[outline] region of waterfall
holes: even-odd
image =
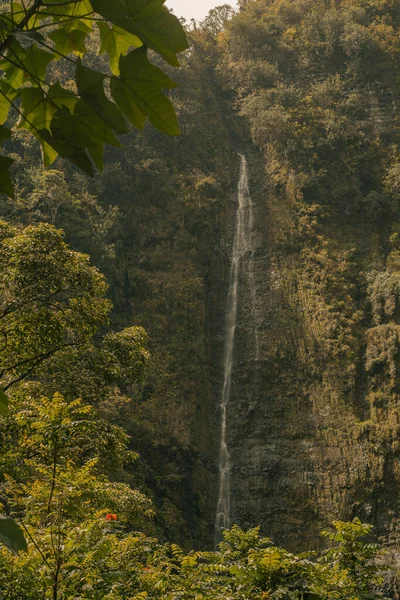
[[[221,431],[219,461],[219,473],[218,496],[215,524],[215,542],[220,541],[222,530],[230,526],[230,503],[231,499],[230,486],[230,476],[231,466],[227,435],[228,415],[228,409],[231,393],[235,335],[237,325],[239,298],[241,292],[240,279],[241,270],[247,256],[248,260],[246,276],[251,305],[252,328],[254,335],[255,359],[259,360],[259,338],[256,326],[256,288],[254,280],[253,263],[253,255],[254,249],[252,240],[254,228],[254,222],[253,205],[249,190],[246,156],[240,155],[241,161],[238,188],[238,204],[236,216],[236,227],[233,243],[230,275],[227,304],[224,355],[224,378],[220,405],[221,417]]]

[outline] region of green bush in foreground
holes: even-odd
[[[21,524],[26,534],[28,552],[15,555],[3,546],[0,551],[0,598],[5,599],[31,600],[60,599],[125,599],[134,600],[155,599],[221,599],[371,600],[383,597],[382,580],[375,562],[380,547],[363,541],[373,528],[356,519],[350,523],[335,521],[332,530],[323,534],[329,541],[329,548],[319,556],[312,554],[295,555],[273,545],[270,539],[260,537],[258,528],[245,532],[236,526],[224,533],[224,539],[216,552],[184,552],[174,544],[161,544],[152,538],[134,530],[146,527],[152,512],[150,500],[125,484],[110,481],[105,472],[110,470],[104,459],[104,455],[113,457],[114,469],[133,458],[125,449],[127,439],[118,427],[108,426],[97,417],[92,407],[79,400],[68,402],[58,393],[50,400],[22,390],[12,398],[9,415],[2,418],[0,425],[4,448],[1,452],[1,470],[4,474],[0,490],[2,509]]]
[[[327,552],[316,558],[310,555],[295,555],[275,546],[267,539],[259,537],[258,528],[245,532],[236,526],[226,532],[217,552],[201,552],[185,554],[178,546],[168,544],[160,545],[157,541],[142,534],[125,532],[124,527],[114,520],[107,521],[104,511],[71,528],[67,521],[62,526],[62,561],[58,571],[52,547],[54,536],[50,529],[39,531],[30,528],[31,543],[27,554],[13,555],[4,548],[0,556],[0,589],[3,598],[23,598],[29,600],[49,598],[128,599],[132,600],[147,599],[227,599],[370,600],[385,597],[381,591],[382,581],[371,560],[377,551],[374,547],[359,541],[358,534],[368,532],[370,527],[356,520],[351,523],[336,522],[333,534],[334,544]],[[58,579],[58,587],[54,588],[56,575]]]

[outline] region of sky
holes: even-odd
[[[175,15],[179,17],[183,16],[187,19],[195,18],[196,20],[203,19],[208,13],[208,11],[218,5],[226,3],[233,5],[235,4],[235,0],[218,0],[220,1],[212,0],[166,0],[166,5],[174,10]]]

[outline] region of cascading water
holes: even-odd
[[[227,436],[228,408],[231,392],[235,335],[237,324],[240,290],[240,276],[245,257],[250,255],[248,265],[247,278],[251,301],[252,317],[256,360],[259,360],[259,339],[255,321],[256,299],[256,289],[254,279],[252,255],[254,251],[252,239],[254,227],[253,205],[249,190],[246,156],[241,156],[240,174],[238,186],[238,205],[236,217],[236,227],[232,251],[232,257],[227,304],[226,329],[224,353],[224,380],[220,405],[221,413],[221,438],[220,442],[218,499],[215,524],[215,542],[220,541],[222,530],[230,526],[230,475],[231,467]]]

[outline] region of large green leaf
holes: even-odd
[[[109,27],[108,23],[101,22],[97,23],[100,33],[100,42],[101,40],[99,54],[108,53],[110,60],[110,65],[113,73],[116,75],[120,75],[119,66],[119,60],[121,55],[126,55],[131,47],[136,48],[142,46],[142,42],[140,38],[116,26]]]
[[[11,5],[12,9],[12,12],[3,12],[0,16],[0,25],[2,38],[6,36],[6,34],[11,33],[15,28],[15,24],[17,24],[24,18],[25,14],[22,5],[13,1]],[[7,5],[3,4],[4,8]]]
[[[75,29],[71,31],[68,31],[64,28],[60,28],[49,34],[49,38],[55,43],[55,50],[65,56],[73,53],[79,56],[83,56],[86,51],[85,40],[88,34],[87,32],[79,29]]]
[[[131,124],[139,130],[143,130],[146,120],[146,114],[140,109],[132,95],[132,92],[126,83],[119,80],[111,81],[111,92],[114,99],[120,109],[126,116],[129,120]]]
[[[68,157],[87,173],[92,174],[93,169],[84,149],[88,151],[96,165],[101,170],[103,166],[103,154],[105,142],[115,146],[120,146],[119,142],[112,131],[105,122],[98,117],[91,109],[84,99],[80,99],[77,103],[73,114],[67,110],[60,110],[54,116],[51,123],[52,139],[52,147],[56,149],[58,145],[60,148],[59,155]]]
[[[0,81],[0,124],[3,124],[7,120],[11,104],[15,99],[17,95],[17,91],[14,88],[4,81]]]
[[[114,134],[110,127],[93,112],[90,106],[82,99],[77,104],[73,115],[75,120],[76,128],[76,133],[78,137],[84,144],[99,170],[103,169],[103,160],[104,146],[106,143],[114,146],[122,146]]]
[[[84,146],[82,146],[80,140],[74,140],[72,135],[62,138],[57,126],[57,121],[54,129],[55,135],[50,134],[46,129],[42,130],[40,134],[44,141],[60,156],[67,159],[84,171],[87,175],[92,176],[94,174],[92,162],[87,154]]]
[[[27,73],[25,75],[25,81],[35,83],[37,80],[42,81],[46,78],[47,68],[50,63],[55,57],[53,53],[40,49],[35,46],[31,46],[26,52],[26,56],[23,59]]]
[[[111,79],[111,94],[120,109],[130,120],[136,126],[143,126],[143,115],[147,116],[155,127],[161,131],[170,135],[179,135],[179,128],[176,116],[171,102],[162,92],[163,87],[170,89],[177,86],[168,76],[155,66],[150,63],[148,59],[146,49],[142,47],[129,53],[126,57],[120,56],[120,67],[121,77]]]
[[[8,399],[3,389],[1,387],[0,389],[0,414],[8,414]]]
[[[56,151],[44,141],[40,132],[46,128],[50,133],[50,126],[53,115],[58,111],[57,106],[54,101],[50,100],[38,87],[23,88],[20,93],[23,114],[19,122],[19,128],[25,128],[38,138],[42,145],[43,160],[46,167],[50,165],[56,159],[57,155]]]
[[[0,192],[5,194],[14,199],[14,192],[11,177],[9,170],[14,161],[14,160],[4,156],[0,156]]]
[[[3,126],[0,126],[0,144],[7,139],[9,139],[11,136],[11,131],[10,129]]]
[[[20,88],[24,83],[28,82],[36,85],[45,79],[48,65],[55,57],[53,53],[42,50],[35,45],[23,49],[19,42],[14,39],[10,46],[7,54],[7,58],[0,63],[0,67],[4,72],[4,77],[7,83],[15,89]]]
[[[3,81],[9,86],[14,89],[18,89],[24,84],[25,80],[25,72],[21,67],[24,63],[23,61],[23,57],[21,54],[21,58],[12,56],[10,60],[5,59],[0,61],[0,68],[4,73],[3,77]],[[20,60],[21,66],[18,66]],[[19,48],[21,48],[18,43]]]
[[[53,163],[58,155],[58,152],[53,144],[49,144],[47,140],[51,137],[51,123],[53,117],[58,110],[66,108],[72,113],[78,101],[77,96],[65,89],[57,82],[49,88],[46,95],[38,88],[32,87],[28,88],[24,88],[20,91],[21,103],[23,114],[19,122],[19,127],[27,129],[37,137],[41,143],[44,163],[46,167]],[[48,134],[45,141],[43,135],[43,130],[47,130]]]
[[[36,31],[29,31],[15,30],[12,35],[18,42],[23,49],[28,49],[34,44],[38,42],[45,41],[44,36],[40,32]]]
[[[0,541],[16,554],[19,551],[27,551],[27,546],[25,538],[21,528],[17,524],[14,520],[7,518],[0,514]]]
[[[179,64],[176,54],[188,48],[188,44],[184,30],[179,20],[164,7],[165,0],[112,0],[92,0],[93,9],[110,22],[139,37],[149,47],[158,52],[172,65],[178,66]]]
[[[147,46],[157,51],[172,64],[178,65],[176,54],[187,47],[186,36],[180,23],[164,6],[164,0],[45,0],[26,8],[24,4],[13,3],[9,15],[2,13],[3,33],[8,36],[5,53],[0,59],[0,68],[3,72],[0,82],[0,125],[6,121],[12,104],[21,114],[18,126],[30,130],[40,141],[46,166],[52,163],[58,154],[72,161],[88,174],[93,174],[93,163],[100,169],[103,165],[104,144],[120,145],[116,136],[128,131],[126,117],[135,127],[143,128],[147,116],[155,127],[171,135],[177,135],[179,131],[176,117],[170,101],[163,93],[162,89],[176,86],[163,72],[148,61]],[[77,94],[64,89],[59,83],[48,86],[47,72],[49,64],[60,56],[74,53],[79,57],[86,54],[85,38],[92,28],[95,12],[110,22],[97,21],[101,39],[99,54],[108,53],[113,73],[121,77],[111,77],[110,86],[113,102],[109,99],[105,83],[106,76],[77,62],[76,76]],[[12,160],[1,156],[0,192],[13,195],[9,170]],[[9,134],[5,127],[0,133],[0,143]],[[6,24],[14,19],[13,26],[8,29]],[[46,45],[55,44],[54,51]],[[40,31],[35,27],[41,23]]]
[[[76,80],[79,94],[89,105],[91,110],[112,129],[119,134],[127,133],[128,129],[125,119],[116,105],[107,98],[104,91],[104,82],[105,76],[97,72],[82,66],[81,61],[78,61],[76,71]]]
[[[16,2],[12,2],[12,18],[13,22],[18,24],[19,23],[25,18],[26,12],[24,8],[21,4]]]
[[[63,28],[69,33],[75,30],[80,30],[86,33],[91,33],[92,21],[91,16],[93,12],[93,9],[89,0],[74,0],[71,2],[66,2],[62,0],[47,0],[44,3],[45,7],[42,11],[43,16],[44,15],[48,14],[53,17],[54,24],[55,23],[63,22]]]
[[[11,33],[12,29],[12,20],[10,14],[5,13],[7,14],[0,14],[0,29],[3,33],[1,34],[5,37],[8,33]]]
[[[89,148],[99,168],[102,164],[101,157],[105,141],[118,146],[119,143],[108,126],[96,116],[84,99],[80,99],[70,91],[65,89],[57,82],[49,88],[46,98],[39,90],[33,92],[34,88],[28,88],[21,93],[26,110],[24,114],[34,126],[34,133],[41,141],[46,165],[51,164],[58,154],[70,160],[89,175],[93,174],[92,164],[84,148]],[[25,128],[31,129],[29,123]]]
[[[50,101],[42,91],[41,89],[34,87],[20,89],[21,104],[23,111],[23,116],[19,123],[19,128],[23,127],[35,134],[40,130],[44,128],[50,130],[50,125],[52,117],[58,109],[54,102]]]
[[[73,112],[78,101],[78,97],[72,92],[67,89],[63,88],[58,81],[49,88],[47,93],[49,100],[56,104],[58,108],[66,108]]]

